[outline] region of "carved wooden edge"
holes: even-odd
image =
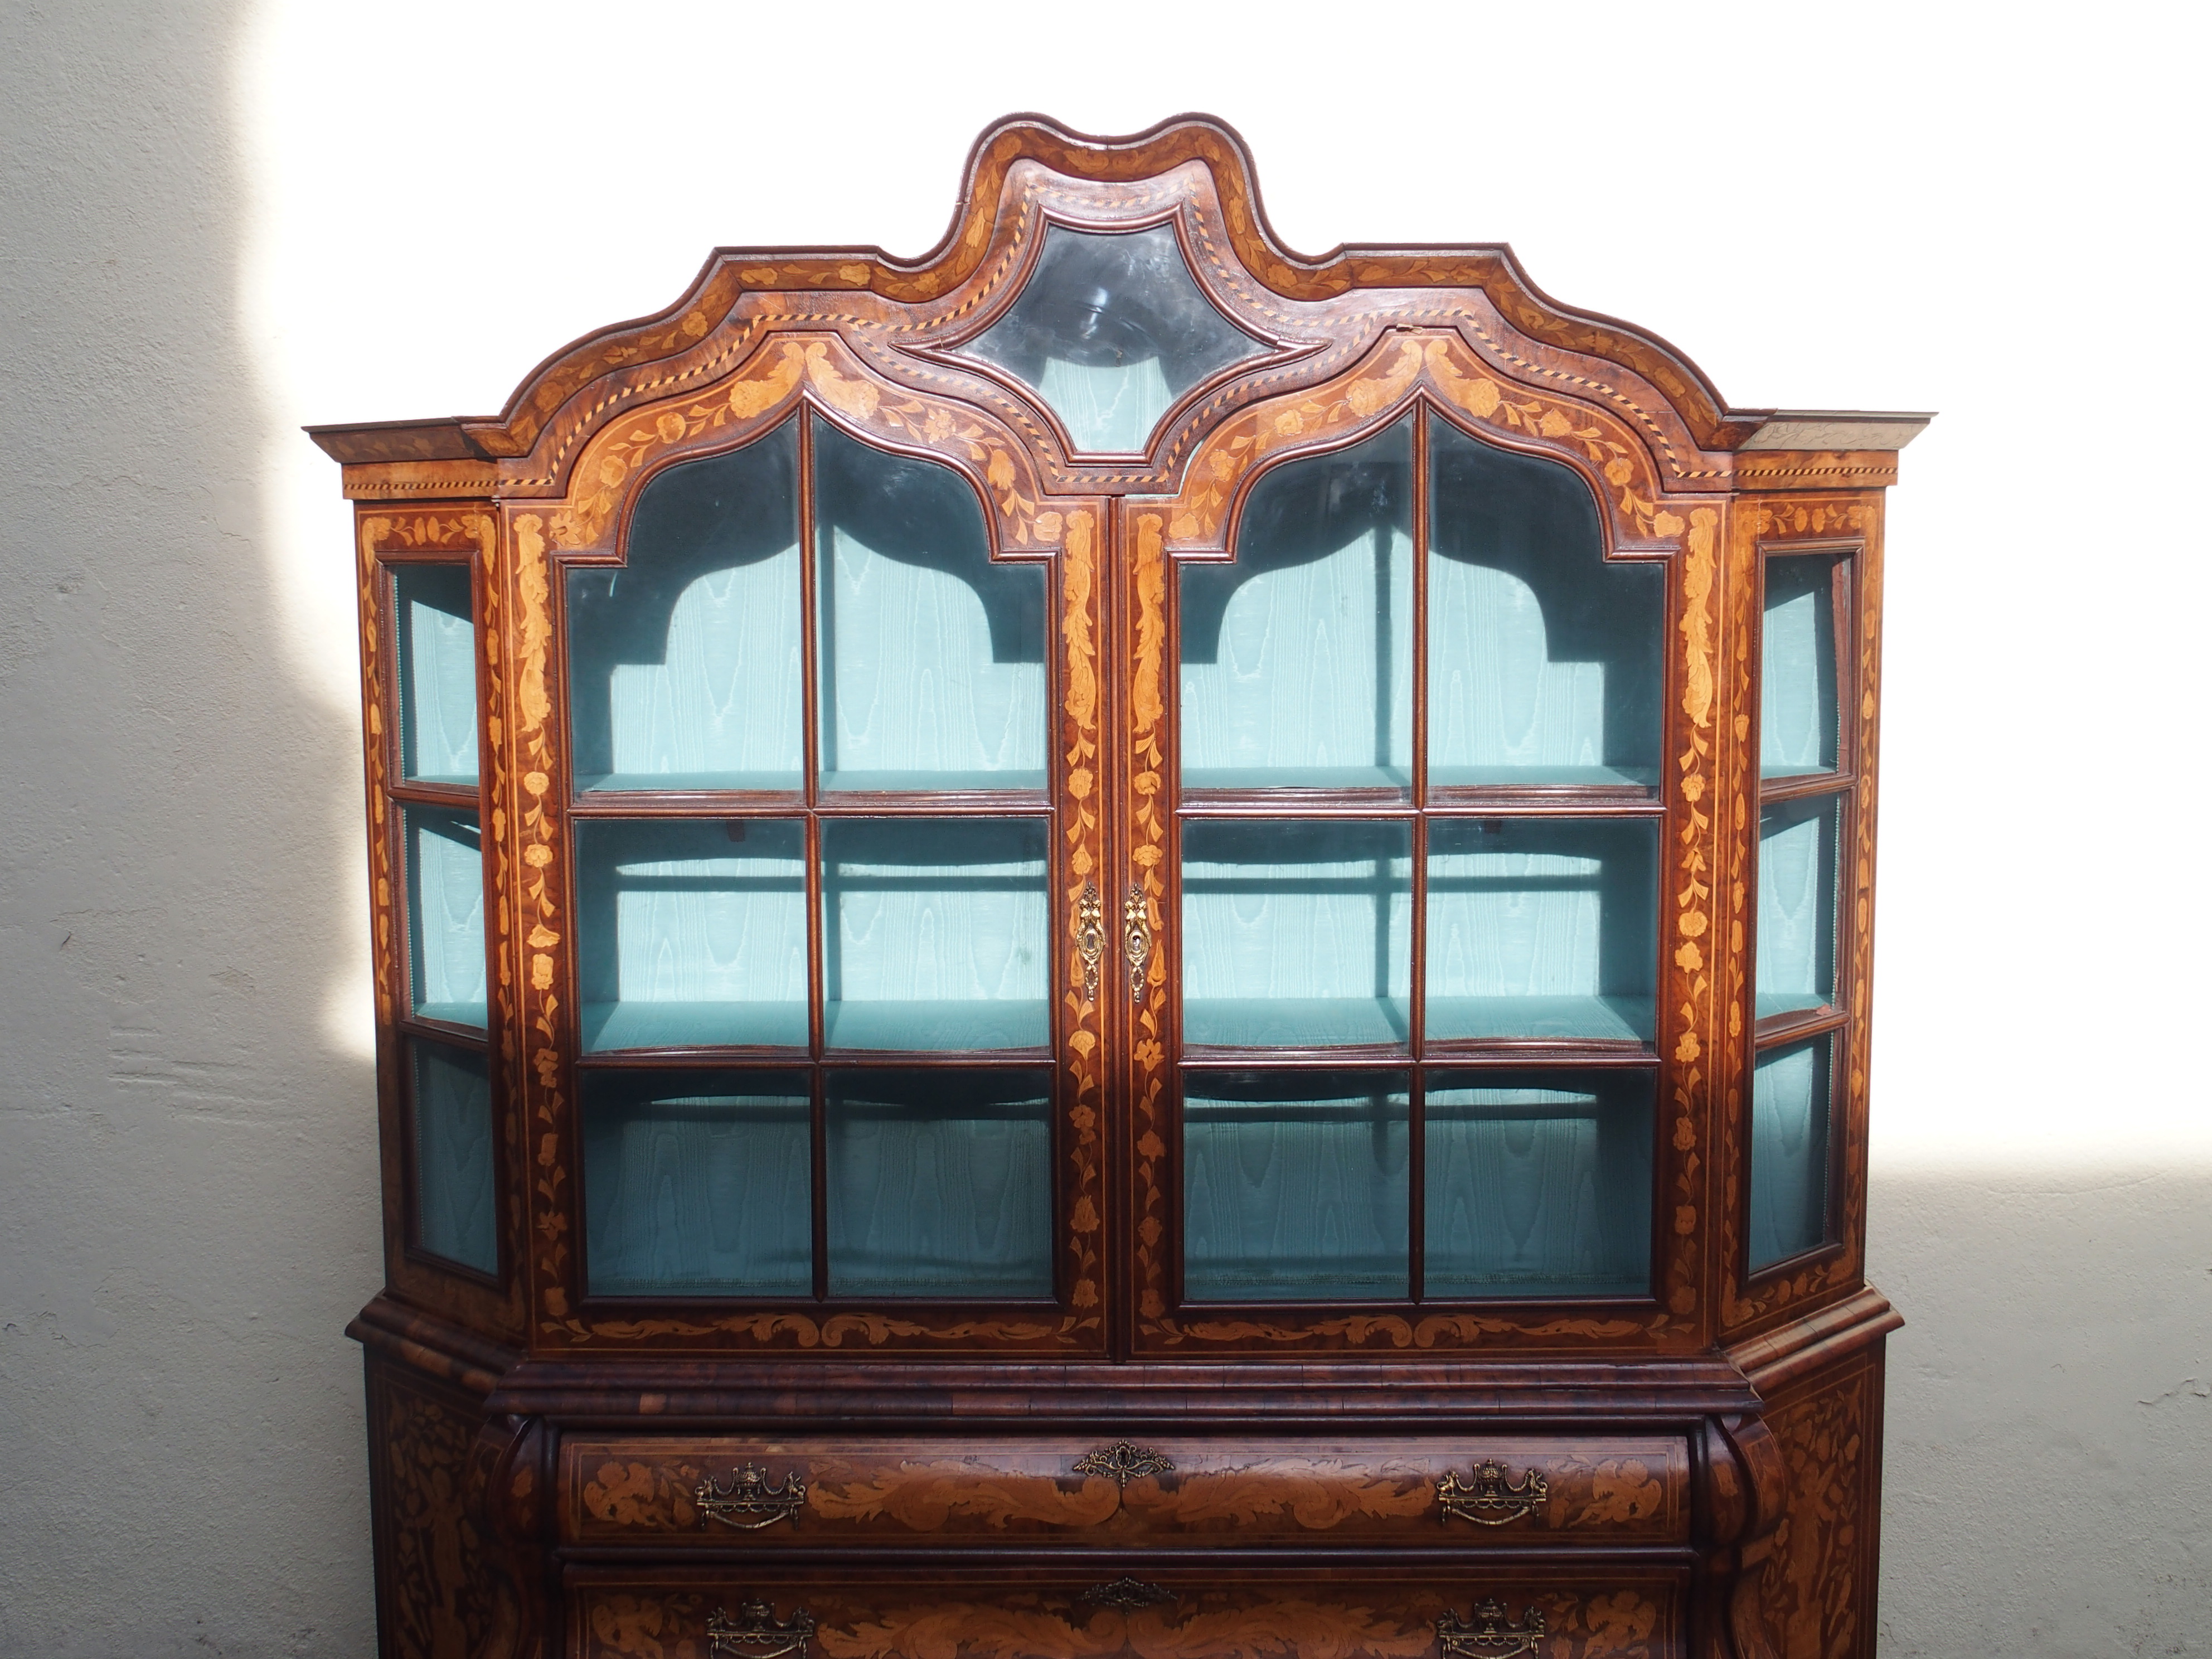
[[[718,249],[681,300],[652,317],[599,331],[551,355],[526,378],[499,416],[309,428],[317,443],[344,464],[388,469],[379,482],[401,495],[426,487],[421,471],[532,457],[527,484],[554,484],[584,428],[664,387],[706,386],[761,343],[758,323],[810,297],[833,297],[838,308],[806,315],[826,326],[878,327],[914,320],[957,321],[988,297],[996,302],[1035,245],[1038,200],[1080,217],[1086,204],[1109,216],[1146,184],[1166,211],[1178,205],[1160,182],[1193,166],[1203,170],[1208,218],[1218,218],[1227,252],[1211,273],[1217,283],[1228,276],[1309,309],[1377,289],[1410,296],[1437,289],[1481,294],[1488,308],[1534,348],[1616,369],[1650,386],[1693,447],[1723,452],[1741,444],[1835,451],[1857,441],[1871,453],[1907,441],[1922,417],[1729,410],[1691,360],[1656,336],[1610,319],[1560,306],[1532,284],[1509,249],[1498,245],[1403,251],[1352,247],[1312,259],[1284,249],[1266,221],[1249,151],[1236,132],[1212,117],[1179,117],[1128,139],[1085,137],[1040,116],[1012,116],[984,132],[971,152],[953,224],[939,246],[915,261],[897,261],[877,249]],[[1005,405],[1032,428],[1058,430],[1050,413],[1018,397]],[[550,453],[545,441],[558,425],[563,433]],[[1024,193],[1026,173],[1042,175]]]
[[[1726,1342],[1854,1292],[1863,1282],[1868,1144],[1881,647],[1883,493],[1869,489],[1845,494],[1741,496],[1729,503],[1726,605],[1733,658],[1722,666],[1726,704],[1725,836],[1729,950],[1722,1024],[1729,1063],[1716,1121],[1717,1170],[1737,1183],[1734,1194],[1714,1194],[1722,1223],[1714,1247],[1718,1326]],[[1843,1125],[1836,1146],[1840,1243],[1802,1261],[1746,1279],[1741,1269],[1747,1201],[1748,1105],[1753,1059],[1751,930],[1756,917],[1755,849],[1760,810],[1757,728],[1757,650],[1764,550],[1792,546],[1850,552],[1853,561],[1853,708],[1850,709],[1855,782],[1848,794],[1850,845],[1839,862],[1838,965],[1850,1000],[1843,1044],[1847,1066],[1836,1080],[1832,1105]]]

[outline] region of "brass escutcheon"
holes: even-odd
[[[1130,969],[1133,998],[1141,1004],[1146,994],[1146,973],[1152,947],[1152,934],[1147,915],[1147,902],[1141,885],[1132,883],[1124,902],[1124,954]]]
[[[1101,1475],[1114,1479],[1123,1491],[1132,1479],[1173,1472],[1175,1465],[1163,1455],[1125,1440],[1091,1451],[1076,1459],[1072,1467],[1074,1473],[1085,1475]]]

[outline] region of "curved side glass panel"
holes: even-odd
[[[805,832],[796,821],[586,820],[575,824],[582,1035],[586,1052],[661,1047],[760,1046],[805,1048],[808,1041]]]
[[[1238,526],[1233,563],[1183,565],[1180,576],[1181,773],[1185,788],[1410,787],[1412,772],[1413,613],[1412,514],[1413,425],[1410,417],[1349,450],[1280,466],[1256,483]]]
[[[1831,1006],[1835,1000],[1839,798],[1829,796],[1767,806],[1761,813],[1758,877],[1758,923],[1755,969],[1755,1012],[1758,1018]]]
[[[1007,789],[1041,791],[1046,784],[1045,573],[1040,566],[991,562],[981,505],[968,483],[945,465],[883,454],[817,420],[815,430],[822,789],[836,791]]]
[[[961,351],[1012,374],[1036,392],[1063,424],[1078,452],[1139,453],[1171,403],[1209,375],[1267,349],[1230,320],[1205,296],[1184,262],[1171,225],[1120,234],[1081,232],[1050,226],[1037,264],[1010,310]]]
[[[827,1083],[829,1282],[832,1296],[1048,1297],[1052,1293],[1051,1076],[1042,1070],[867,1070],[832,1071]]]
[[[833,1048],[897,1051],[1033,1048],[1049,1043],[1047,870],[1048,829],[1044,818],[835,818],[822,824],[822,887],[826,1043]]]
[[[1765,561],[1760,694],[1760,763],[1762,777],[1785,777],[1832,771],[1837,769],[1840,726],[1838,707],[1834,588],[1840,562],[1832,557],[1802,556],[1772,558]]]
[[[1186,1046],[1310,1048],[1358,1045],[1401,1046],[1407,1041],[1411,973],[1411,827],[1401,821],[1193,821],[1182,836],[1182,1031]]]
[[[1206,1071],[1187,1074],[1183,1107],[1184,1292],[1190,1301],[1402,1299],[1409,1294],[1409,1094],[1406,1075],[1396,1073],[1256,1072],[1228,1073]]]
[[[802,787],[803,680],[797,425],[792,422],[738,451],[674,465],[653,477],[641,493],[629,526],[624,568],[570,569],[567,590],[573,762],[578,791],[798,790]]]
[[[811,1140],[807,1080],[802,1073],[590,1071],[581,1082],[587,1284],[591,1294],[608,1296],[809,1295],[812,1288]]]
[[[401,741],[401,777],[407,781],[474,787],[478,778],[476,654],[470,569],[465,565],[398,567],[393,573]]]
[[[1748,1267],[1754,1272],[1820,1246],[1827,1239],[1832,1038],[1825,1036],[1759,1054],[1754,1067],[1750,1149]]]
[[[416,1242],[422,1250],[487,1274],[497,1273],[492,1105],[486,1059],[481,1053],[418,1038],[410,1040]]]
[[[1654,1079],[1649,1072],[1625,1075],[1551,1069],[1519,1074],[1492,1072],[1440,1076],[1425,1096],[1425,1295],[1433,1297],[1638,1296],[1649,1294]]]
[[[486,1027],[488,1004],[481,837],[477,814],[411,805],[404,808],[410,997],[416,1017],[477,1028]]]
[[[1651,822],[1501,818],[1437,820],[1431,826],[1427,883],[1426,1036],[1431,1040],[1502,1038],[1643,1042],[1653,1037],[1656,1005],[1658,830]]]
[[[1583,479],[1564,464],[1492,448],[1437,420],[1431,423],[1432,490],[1428,610],[1428,777],[1431,787],[1565,785],[1656,785],[1663,689],[1664,574],[1656,567],[1605,562],[1595,504]]]

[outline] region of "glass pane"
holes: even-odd
[[[586,1261],[589,1293],[605,1296],[810,1295],[812,1288],[811,1135],[807,1083],[802,1073],[671,1071],[629,1073],[586,1072],[582,1084]]]
[[[486,960],[481,840],[477,814],[410,805],[404,807],[411,1000],[416,1016],[480,1028],[487,1024]]]
[[[1409,1097],[1403,1073],[1188,1073],[1183,1110],[1184,1294],[1188,1301],[1401,1299],[1409,1296]]]
[[[629,526],[623,568],[571,568],[567,577],[575,784],[580,792],[654,790],[797,790],[802,787],[803,639],[799,542],[797,427],[793,422],[736,452],[671,466],[644,486]]]
[[[491,1275],[497,1272],[492,1105],[486,1060],[481,1053],[417,1039],[409,1042],[412,1060],[416,1243],[427,1252]]]
[[[1832,589],[1836,561],[1827,557],[1801,556],[1769,559],[1765,563],[1760,715],[1761,773],[1767,778],[1833,770],[1837,765],[1838,731]]]
[[[1607,563],[1590,486],[1563,464],[1489,447],[1438,421],[1431,422],[1432,538],[1429,569],[1429,780],[1431,787],[1656,784],[1663,687],[1664,575],[1656,566]]]
[[[478,779],[476,658],[471,609],[471,580],[468,566],[402,567],[394,572],[401,736],[401,775],[407,781],[474,787]]]
[[[1819,1246],[1827,1239],[1828,1154],[1830,1140],[1831,1039],[1825,1036],[1759,1055],[1755,1066],[1750,1150],[1749,1267],[1754,1272]]]
[[[1430,830],[1425,1034],[1429,1039],[1505,1038],[1649,1042],[1653,1036],[1656,1005],[1658,828],[1651,822],[1494,819],[1433,821]]]
[[[1045,1071],[837,1071],[829,1079],[828,1137],[830,1291],[835,1296],[1045,1297],[1052,1294],[1050,1079]]]
[[[586,1050],[733,1045],[806,1046],[808,1040],[804,825],[793,821],[586,821],[576,823],[580,994]]]
[[[822,827],[826,1042],[833,1048],[872,1050],[946,1050],[1041,1048],[1048,1044],[1047,886],[1048,824],[1042,818],[876,819],[825,820]]]
[[[1649,1074],[1547,1072],[1464,1073],[1436,1080],[1425,1103],[1425,1290],[1429,1298],[1649,1295],[1654,1079]]]
[[[1182,849],[1183,1036],[1186,1045],[1304,1048],[1364,1044],[1403,1045],[1407,1039],[1410,997],[1411,830],[1404,822],[1193,822],[1184,827]]]
[[[1180,574],[1182,777],[1186,788],[1408,787],[1410,782],[1413,688],[1412,425],[1410,418],[1343,453],[1291,463],[1265,476],[1255,488],[1237,532],[1233,564],[1185,564]]]
[[[876,452],[819,420],[815,424],[818,527],[822,787],[825,790],[1042,789],[1045,785],[1045,573],[1040,566],[991,562],[981,504],[969,483],[949,467]]]
[[[1039,393],[1067,429],[1079,452],[1139,453],[1171,402],[1212,374],[1265,349],[1229,320],[1206,298],[1184,263],[1171,225],[1139,232],[1104,234],[1049,227],[1037,265],[1009,312],[962,350],[1018,377]]]
[[[1832,1004],[1835,996],[1835,928],[1838,885],[1838,799],[1832,796],[1814,802],[1786,803],[1762,811],[1759,860],[1759,915],[1756,949],[1756,1013],[1759,1018]]]

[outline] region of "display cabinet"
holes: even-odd
[[[1883,488],[1924,416],[1737,410],[1659,338],[1551,301],[1498,246],[1291,254],[1268,231],[1240,141],[1206,118],[1103,142],[1024,116],[978,141],[949,235],[934,252],[720,251],[678,305],[548,358],[498,416],[313,428],[356,505],[388,1283],[351,1328],[366,1349],[380,1630],[386,1659],[1029,1659],[1101,1656],[1834,1656],[1872,1653],[1886,1301],[1862,1279]],[[1647,234],[1705,257],[1687,215]]]

